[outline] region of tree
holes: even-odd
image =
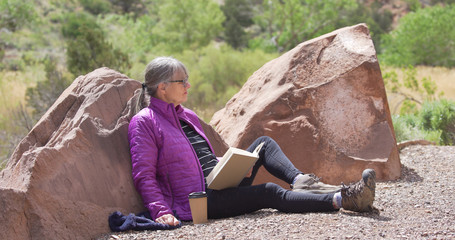
[[[264,1],[262,6],[263,10],[262,16],[256,16],[255,22],[263,28],[267,33],[267,38],[275,38],[277,47],[283,50],[288,50],[300,43],[307,40],[336,29],[336,23],[348,17],[350,12],[356,9],[358,3],[354,0],[330,0],[326,1],[310,0],[289,0],[285,1],[277,0]]]
[[[175,51],[179,52],[189,48],[194,49],[206,46],[217,36],[223,31],[222,24],[225,18],[218,4],[212,0],[169,0],[159,6],[159,22],[156,28],[153,29],[153,33],[158,37],[155,43],[158,45],[164,43],[163,45],[169,48],[170,51]]]
[[[80,29],[83,33],[74,40],[69,40],[67,43],[67,52],[68,68],[70,72],[76,75],[87,73],[97,68],[105,66],[119,71],[124,72],[128,70],[130,66],[128,55],[117,49],[114,49],[110,43],[106,41],[103,32],[98,30],[89,28],[83,25]]]
[[[222,24],[225,28],[224,35],[226,42],[234,48],[238,49],[246,46],[247,42],[246,32],[245,32],[244,28],[248,27],[253,24],[252,13],[251,1],[245,0],[226,0],[223,7],[222,5],[222,10],[226,18],[225,22]]]
[[[26,24],[31,22],[35,19],[36,15],[34,8],[33,0],[0,0],[0,28],[6,28],[11,31],[15,31],[19,28]]]
[[[337,29],[346,26],[354,25],[360,23],[366,23],[369,29],[371,37],[375,46],[376,52],[379,53],[382,51],[381,44],[381,40],[383,36],[391,31],[391,27],[393,20],[393,13],[386,9],[382,9],[382,5],[379,1],[375,1],[367,5],[362,3],[358,0],[357,8],[356,8],[349,12],[346,17],[343,18],[336,22],[335,26]]]
[[[455,66],[455,29],[452,23],[455,18],[455,5],[451,5],[446,7],[437,6],[420,9],[413,13],[409,13],[401,19],[398,27],[389,34],[382,45],[384,51],[379,57],[384,63],[397,66],[417,65],[438,66],[451,67]]]
[[[123,72],[127,71],[130,67],[129,56],[121,51],[113,48],[112,44],[106,40],[105,34],[92,18],[83,14],[70,14],[67,19],[66,23],[62,27],[63,34],[67,39],[67,61],[69,71],[75,75],[84,74],[97,68],[105,66]]]

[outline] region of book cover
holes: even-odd
[[[254,165],[259,157],[259,152],[265,142],[260,143],[253,152],[248,152],[248,151],[233,147],[230,147],[219,162],[207,177],[208,188],[216,190],[221,190],[227,188],[233,187],[237,187],[250,170]]]

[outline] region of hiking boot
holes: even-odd
[[[359,212],[366,212],[374,210],[373,204],[375,193],[376,181],[375,183],[376,174],[373,169],[365,169],[362,174],[362,179],[356,183],[351,184],[348,186],[342,185],[341,193],[342,197],[342,209],[349,210]]]
[[[341,190],[341,186],[336,186],[322,183],[318,177],[313,174],[304,174],[298,178],[294,184],[291,184],[291,187],[292,191],[301,192],[306,192],[316,194],[325,194],[338,192]]]

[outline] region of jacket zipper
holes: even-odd
[[[183,131],[182,127],[180,123],[180,121],[176,113],[175,109],[171,112],[173,112],[174,118],[177,123],[177,125],[181,128],[179,128],[181,133],[185,138],[188,143],[191,147],[193,153],[196,158],[198,159],[197,155],[189,140],[186,136],[186,135]],[[204,178],[204,177],[202,173],[202,168],[200,165],[199,161],[197,160],[197,163],[198,167],[199,165],[199,169],[200,179],[202,179],[201,184],[201,188],[204,192],[205,191]],[[186,123],[189,125],[191,124]],[[182,120],[184,121],[183,118]]]

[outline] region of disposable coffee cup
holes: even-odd
[[[208,222],[207,213],[207,196],[206,192],[194,192],[189,194],[189,196],[188,196],[193,220],[193,224],[197,224],[206,223]]]

